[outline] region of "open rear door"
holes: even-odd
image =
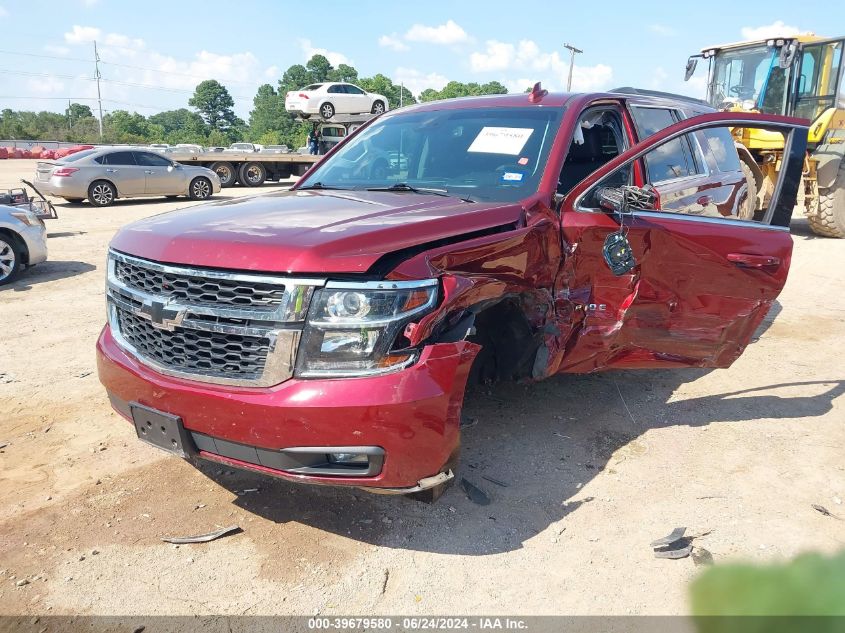
[[[806,121],[784,117],[738,113],[714,113],[683,120],[642,141],[602,167],[573,188],[561,204],[562,237],[566,254],[557,285],[558,307],[564,339],[559,371],[583,372],[611,368],[669,367],[678,366],[727,367],[741,354],[785,284],[792,251],[792,240],[788,228],[802,171],[807,135]],[[786,136],[786,150],[770,205],[753,220],[704,212],[709,199],[705,191],[700,197],[703,208],[686,213],[660,209],[659,200],[624,213],[608,211],[597,202],[596,193],[609,176],[656,151],[679,137],[721,127],[753,127],[779,131]],[[636,263],[629,271],[616,275],[610,269],[603,252],[607,236],[620,231],[620,223]],[[712,173],[705,178],[688,180],[689,196],[696,201],[695,188],[712,186]]]

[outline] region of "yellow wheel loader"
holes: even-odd
[[[845,37],[827,38],[807,34],[791,37],[779,37],[706,48],[688,59],[685,80],[691,79],[700,60],[708,61],[707,100],[712,106],[722,110],[749,111],[798,117],[811,120],[803,178],[803,187],[799,188],[797,206],[807,217],[811,228],[816,234],[829,237],[845,238],[845,84],[845,57],[843,53]],[[733,132],[749,185],[756,193],[757,209],[763,208],[772,194],[784,149],[784,139],[781,134],[758,129],[736,128]]]

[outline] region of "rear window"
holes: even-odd
[[[73,162],[91,155],[99,151],[95,149],[88,149],[90,150],[85,150],[71,154],[62,159],[62,162]]]
[[[645,160],[649,179],[651,183],[686,177],[703,173],[703,169],[696,163],[688,137],[683,136],[660,146],[648,154]],[[640,140],[644,139],[675,123],[678,119],[670,109],[661,108],[630,107]]]
[[[313,84],[301,89],[304,91],[311,91],[318,90],[321,86],[321,84]]]

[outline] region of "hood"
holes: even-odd
[[[364,273],[384,254],[429,242],[515,222],[520,217],[519,203],[468,203],[455,198],[402,192],[328,191],[288,191],[280,193],[213,203],[151,217],[129,225],[118,232],[111,244],[112,248],[136,256],[167,263],[253,271],[286,273]]]

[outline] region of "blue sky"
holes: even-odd
[[[498,81],[517,91],[539,80],[552,89],[565,89],[568,55],[562,43],[569,42],[585,51],[575,59],[574,90],[596,90],[631,85],[703,96],[703,71],[689,84],[682,81],[686,56],[709,44],[730,42],[775,32],[788,33],[811,31],[828,36],[845,35],[845,11],[808,12],[806,3],[782,0],[758,1],[714,0],[698,3],[639,2],[467,1],[386,2],[321,0],[317,2],[219,1],[102,0],[24,1],[0,0],[0,26],[4,35],[0,48],[0,108],[64,110],[68,98],[95,105],[93,39],[100,49],[104,110],[127,109],[145,114],[186,105],[195,84],[205,78],[216,78],[227,86],[235,98],[238,115],[247,118],[258,84],[275,83],[288,66],[306,61],[315,51],[325,54],[334,62],[352,63],[364,76],[380,72],[418,92],[427,87],[439,88],[448,81]]]

